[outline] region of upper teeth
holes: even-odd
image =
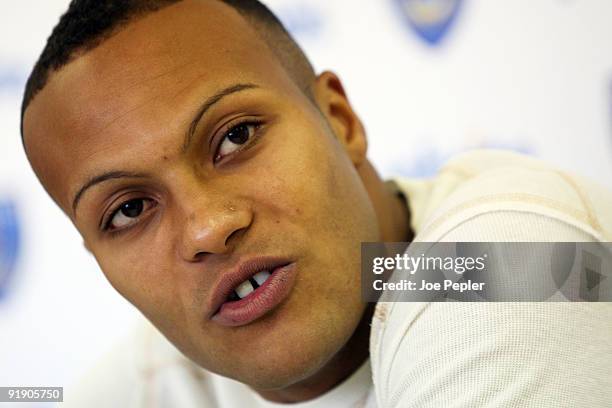
[[[238,298],[242,299],[248,295],[264,283],[271,275],[270,271],[265,270],[257,273],[252,277],[243,282],[235,288],[235,294]]]
[[[260,287],[268,278],[271,275],[269,271],[265,270],[260,272],[259,272],[253,276],[253,278]]]

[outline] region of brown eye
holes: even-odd
[[[248,124],[241,124],[229,130],[226,136],[229,141],[235,144],[244,144],[249,139],[250,135],[250,130]]]
[[[140,198],[127,201],[123,203],[115,210],[107,224],[107,229],[113,230],[125,228],[137,222],[142,213],[152,205],[152,200],[148,199]]]
[[[216,159],[220,159],[227,155],[241,149],[241,146],[250,141],[254,135],[258,125],[255,123],[243,123],[232,127],[225,134],[219,147]]]

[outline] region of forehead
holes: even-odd
[[[250,25],[232,8],[218,1],[186,0],[136,20],[92,50],[81,55],[52,75],[44,89],[33,99],[24,116],[24,136],[29,158],[35,171],[53,198],[65,209],[76,184],[95,169],[112,165],[113,150],[118,145],[130,150],[130,143],[143,144],[143,138],[127,137],[146,134],[149,142],[166,132],[183,132],[199,102],[223,88],[236,83],[254,83],[264,88],[296,88],[273,53]]]

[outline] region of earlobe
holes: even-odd
[[[329,71],[325,71],[318,76],[315,83],[315,97],[322,113],[325,115],[336,137],[345,149],[354,165],[357,166],[364,162],[366,158],[367,146],[365,131],[361,121],[352,108],[349,102],[341,82],[337,75]]]

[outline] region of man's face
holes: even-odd
[[[185,1],[133,22],[117,34],[56,72],[27,110],[24,125],[26,147],[33,166],[42,183],[75,224],[111,284],[184,353],[203,367],[259,388],[281,388],[312,375],[342,347],[354,331],[364,311],[359,284],[360,241],[379,240],[377,218],[356,167],[351,145],[337,139],[323,116],[303,94],[250,26],[232,8],[218,2]],[[265,256],[291,264],[291,274],[276,280],[286,292],[268,312],[254,320],[211,317],[219,310],[213,299],[215,289],[236,269]],[[76,194],[90,181],[98,181],[85,189],[73,209]],[[331,112],[331,127],[343,127]],[[198,121],[192,122],[206,108]]]

